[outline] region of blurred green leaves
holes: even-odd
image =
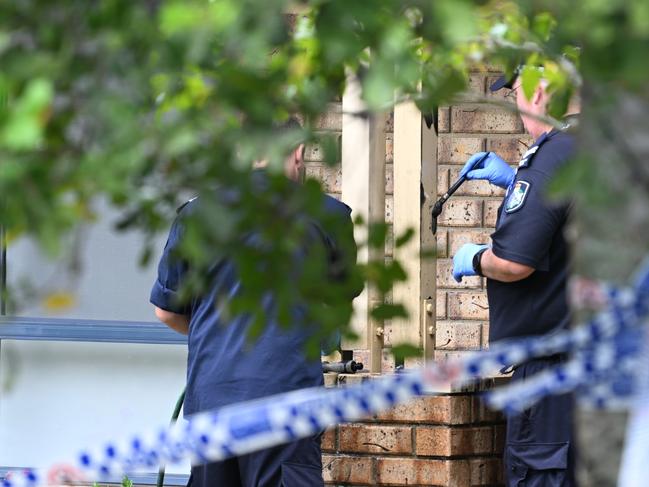
[[[11,104],[9,111],[4,118],[5,122],[0,128],[0,143],[10,150],[19,151],[39,149],[43,142],[44,128],[47,123],[49,108],[54,94],[51,82],[46,79],[40,78],[29,81],[24,90]]]
[[[166,228],[187,196],[198,195],[209,203],[189,228],[183,255],[200,269],[216,258],[215,249],[235,255],[245,271],[249,292],[237,307],[261,314],[258,300],[264,286],[272,286],[285,310],[294,299],[304,299],[327,333],[350,319],[349,288],[365,280],[386,297],[393,284],[407,277],[397,261],[381,261],[354,268],[352,278],[342,286],[322,286],[322,269],[307,269],[297,288],[284,278],[296,248],[305,236],[305,226],[297,216],[302,211],[316,219],[324,218],[318,208],[319,185],[313,182],[294,190],[279,181],[284,158],[298,140],[320,143],[327,164],[340,162],[339,136],[317,130],[317,118],[342,97],[346,70],[358,75],[369,110],[387,110],[397,101],[413,99],[421,110],[431,111],[456,99],[467,87],[470,72],[500,66],[510,73],[523,61],[523,90],[528,98],[543,77],[554,94],[550,114],[560,119],[583,76],[589,83],[610,86],[609,97],[619,87],[641,94],[649,77],[649,9],[645,0],[522,1],[415,0],[393,1],[304,0],[298,3],[307,13],[286,15],[288,0],[163,0],[49,1],[0,2],[0,220],[12,235],[29,234],[54,254],[65,234],[80,222],[92,219],[92,201],[101,195],[123,211],[119,230],[144,229],[147,241]],[[249,185],[251,163],[261,158],[268,159],[272,184],[262,192]],[[246,253],[238,240],[246,228],[258,228],[266,243],[263,252]],[[274,126],[296,112],[303,117],[305,129],[289,136],[279,136]],[[383,222],[370,222],[366,245],[377,250],[384,247],[388,231]],[[215,190],[243,195],[235,206],[225,205],[209,199]],[[400,316],[403,310],[398,303],[377,309],[378,317]],[[394,236],[396,247],[404,245],[412,234]],[[584,175],[581,165],[567,179],[574,182]],[[197,289],[204,282],[198,271],[191,285]]]
[[[532,24],[532,32],[538,36],[540,40],[544,42],[548,41],[551,37],[552,33],[557,26],[557,22],[555,18],[548,12],[542,12],[534,16]]]
[[[542,77],[542,73],[537,66],[526,64],[523,68],[520,74],[521,80],[521,85],[526,98],[531,99]]]

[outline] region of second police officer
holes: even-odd
[[[472,169],[473,163],[485,153],[474,154],[467,162],[460,174],[471,180],[485,180],[507,190],[498,212],[495,232],[491,236],[491,244],[466,243],[454,256],[453,276],[459,283],[463,276],[486,276],[490,318],[489,339],[491,343],[512,338],[552,334],[568,327],[570,319],[567,296],[568,248],[564,233],[569,211],[569,203],[551,202],[547,197],[547,187],[557,169],[565,163],[574,152],[574,140],[567,130],[558,130],[543,120],[546,115],[550,97],[546,81],[542,80],[529,100],[522,91],[520,76],[512,80],[502,77],[491,86],[491,91],[509,88],[508,97],[514,95],[525,129],[536,140],[523,156],[515,170],[495,153],[491,153],[478,167]],[[571,395],[547,397],[523,413],[508,415],[504,461],[507,486],[550,487],[575,485],[574,474],[573,405]],[[564,356],[551,356],[513,365],[512,381],[522,380],[564,360]],[[575,116],[579,111],[578,103],[573,102],[567,112]]]

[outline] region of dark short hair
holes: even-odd
[[[294,130],[300,130],[304,127],[296,116],[289,116],[286,120],[272,124],[277,131],[284,132]]]
[[[297,148],[300,144],[304,144],[306,142],[305,135],[302,130],[303,126],[298,117],[293,115],[288,117],[288,119],[273,124],[273,131],[277,133],[280,136],[287,136],[287,134],[291,134],[291,141],[294,142],[294,147]]]

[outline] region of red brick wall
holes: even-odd
[[[503,448],[504,428],[500,416],[485,409],[474,394],[465,393],[423,397],[366,421],[352,424],[344,424],[327,431],[323,438],[323,476],[327,485],[368,485],[475,486],[498,485],[501,481],[500,454]]]

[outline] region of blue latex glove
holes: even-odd
[[[475,168],[471,170],[473,164],[485,154],[485,152],[478,152],[471,157],[460,172],[460,176],[465,176],[469,180],[487,180],[491,183],[502,188],[507,188],[513,181],[515,177],[515,170],[510,167],[506,162],[493,152],[489,152],[485,160],[478,164]]]
[[[479,244],[467,243],[461,247],[453,258],[453,276],[456,281],[461,282],[463,276],[473,276],[477,275],[474,270],[473,265],[473,259],[476,253],[481,250],[490,247],[486,244]]]

